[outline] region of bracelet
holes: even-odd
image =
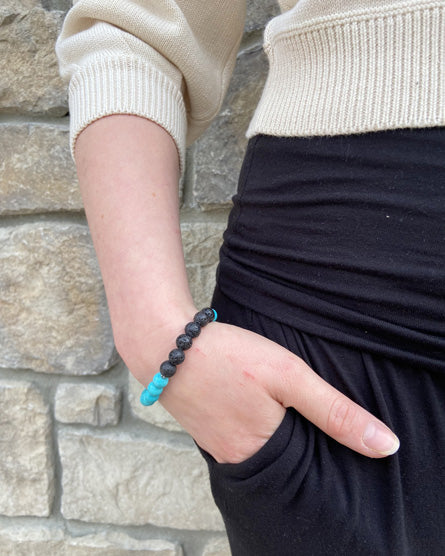
[[[185,356],[184,351],[192,347],[193,339],[199,336],[202,327],[211,322],[217,320],[217,312],[211,308],[205,308],[194,315],[193,322],[188,323],[185,327],[185,333],[178,336],[176,340],[176,344],[177,348],[172,350],[169,354],[168,360],[163,362],[160,366],[160,371],[155,374],[150,384],[143,391],[140,397],[140,401],[142,405],[147,406],[153,405],[158,399],[169,380],[176,372],[177,366],[185,360]]]

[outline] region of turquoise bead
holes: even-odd
[[[147,389],[150,395],[159,397],[163,390],[162,386],[161,388],[160,388],[156,386],[152,381],[148,386]]]
[[[160,372],[159,372],[154,375],[152,382],[153,385],[159,388],[163,388],[168,384],[169,378],[165,377],[162,376]]]
[[[147,406],[153,405],[158,399],[160,395],[155,396],[151,395],[148,390],[149,389],[145,389],[142,393],[140,397],[140,401],[142,405]]]
[[[214,314],[214,321],[216,321],[218,316],[216,311],[217,310],[213,309],[212,310]]]

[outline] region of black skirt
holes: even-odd
[[[219,288],[227,297],[258,312],[306,332],[353,347],[419,364],[424,368],[442,370],[445,357],[445,128],[394,130],[346,136],[304,138],[300,137],[286,138],[260,135],[250,139],[222,250],[218,275]]]
[[[445,553],[445,194],[445,129],[439,128],[388,131],[347,136],[307,138],[254,137],[250,140],[223,246],[213,302],[220,320],[261,333],[300,356],[322,377],[386,423],[398,436],[402,444],[396,455],[381,459],[367,459],[332,440],[290,407],[275,434],[256,455],[239,464],[218,464],[209,454],[202,452],[208,463],[213,494],[223,516],[234,556],[320,556],[331,555],[438,556]]]

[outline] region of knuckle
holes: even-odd
[[[337,397],[332,401],[328,414],[326,431],[329,436],[340,438],[347,436],[353,431],[357,416],[357,410],[353,404],[343,397]]]

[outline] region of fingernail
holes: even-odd
[[[398,438],[386,427],[381,423],[376,421],[368,423],[362,438],[364,444],[369,448],[383,455],[392,455],[399,449],[400,443]]]

